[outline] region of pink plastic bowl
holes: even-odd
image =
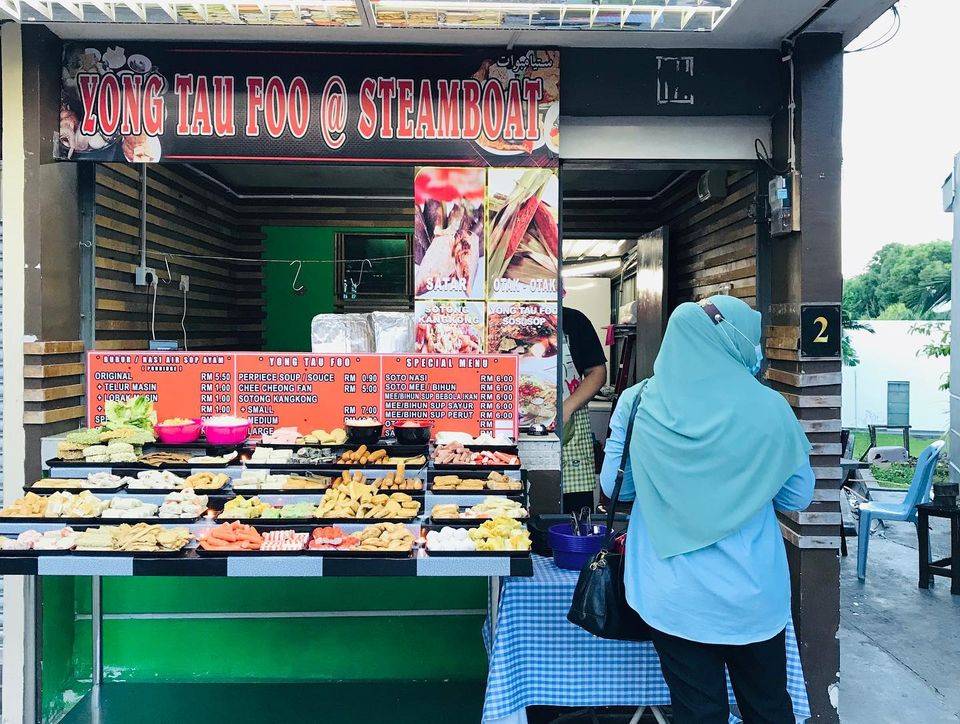
[[[194,419],[193,422],[180,425],[156,425],[154,429],[156,436],[161,443],[170,444],[186,444],[194,442],[200,438],[202,428],[200,419]]]
[[[247,439],[250,425],[249,422],[242,425],[228,426],[212,426],[204,425],[203,430],[205,436],[208,443],[212,445],[238,445],[244,443]]]

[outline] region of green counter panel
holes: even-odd
[[[425,680],[482,680],[486,674],[486,658],[482,644],[480,616],[409,617],[377,617],[261,619],[108,619],[104,626],[104,680],[115,682],[204,682],[291,682]],[[77,626],[78,641],[89,640],[90,619],[82,619]],[[86,665],[77,672],[82,679],[90,675]]]
[[[400,578],[290,579],[164,578],[103,578],[105,680],[116,682],[296,682],[441,680],[479,682],[486,676],[486,657],[482,643],[480,614],[435,615],[433,611],[479,611],[486,606],[487,579],[465,578],[410,579]],[[43,579],[43,722],[56,722],[89,688],[91,651],[90,578],[47,577]],[[338,616],[340,612],[381,612],[385,615]]]

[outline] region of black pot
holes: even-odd
[[[382,435],[383,425],[364,425],[352,426],[347,423],[346,427],[348,435],[348,441],[353,444],[362,445],[374,445],[378,443]]]
[[[394,426],[394,432],[398,443],[405,445],[425,445],[429,443],[431,435],[432,427],[430,424],[421,426]]]

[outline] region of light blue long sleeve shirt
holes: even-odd
[[[736,531],[710,546],[664,559],[658,557],[649,538],[641,510],[635,507],[631,513],[626,544],[625,588],[628,602],[652,627],[669,634],[696,642],[739,645],[767,640],[783,630],[791,616],[789,573],[784,545],[775,510],[802,510],[811,503],[815,479],[811,466],[807,462],[787,480],[774,498]],[[600,479],[604,493],[611,497],[624,446],[627,425],[637,389],[636,385],[623,393],[613,414]],[[632,501],[636,494],[629,461],[621,488],[620,501]]]

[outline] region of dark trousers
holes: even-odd
[[[662,670],[670,692],[674,723],[680,724],[726,724],[729,716],[729,705],[724,668],[728,671],[741,717],[746,724],[795,724],[792,703],[787,690],[785,636],[784,631],[768,640],[745,645],[724,645],[697,643],[651,629],[652,641],[659,655]]]
[[[593,490],[584,492],[564,493],[562,497],[562,513],[570,513],[579,512],[580,508],[587,507],[593,510],[594,496]]]

